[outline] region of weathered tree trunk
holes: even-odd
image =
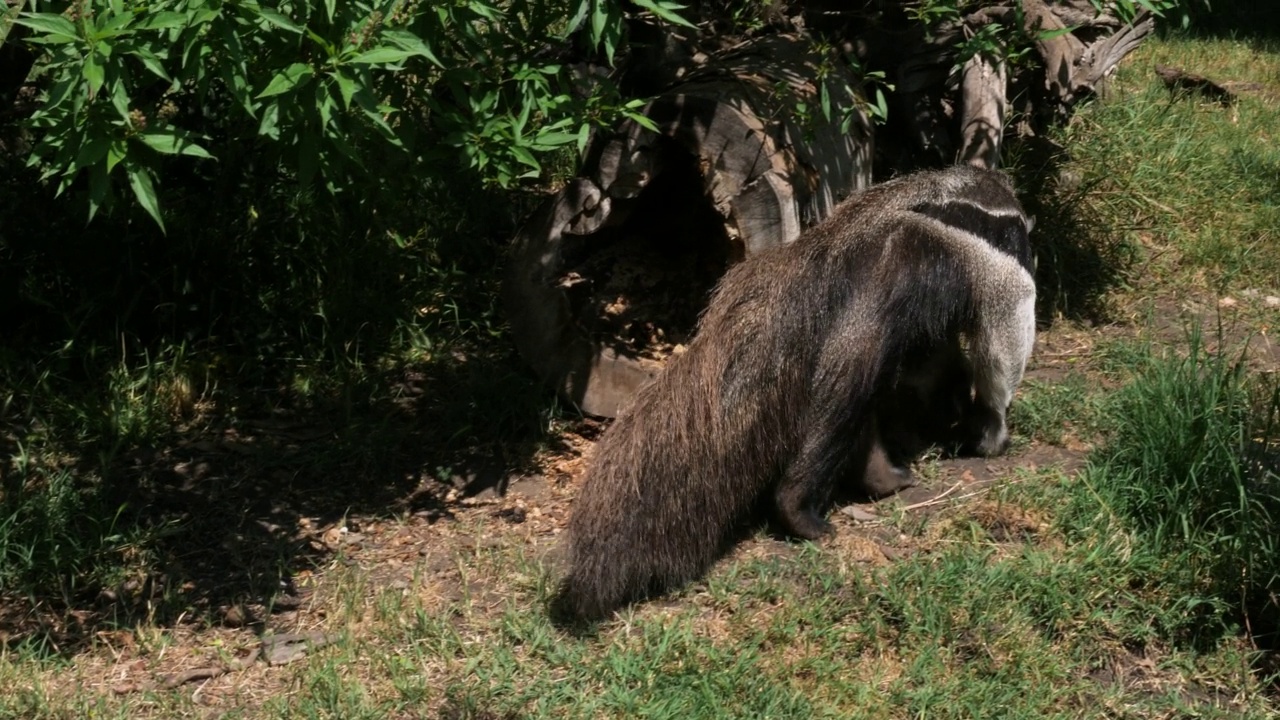
[[[962,71],[962,92],[963,108],[960,127],[961,141],[958,162],[988,168],[998,167],[1007,107],[1006,93],[1007,81],[1007,69],[1004,62],[981,55],[975,55],[966,62]]]
[[[906,2],[822,0],[777,3],[773,21],[792,28],[717,51],[709,38],[644,22],[633,29],[629,79],[634,92],[658,95],[643,109],[651,127],[630,120],[593,141],[578,176],[531,217],[516,239],[503,293],[517,346],[540,375],[587,414],[614,416],[671,353],[679,353],[713,284],[727,265],[753,252],[794,240],[803,228],[821,219],[848,193],[871,183],[872,133],[858,79],[848,72],[849,63],[816,51],[805,26],[834,37],[867,69],[882,69],[893,86],[888,150],[875,158],[878,174],[952,162],[996,168],[1007,136],[1011,97],[1018,97],[1016,134],[1029,135],[1066,116],[1077,102],[1090,94],[1155,25],[1146,12],[1130,25],[1095,11],[1090,0],[1009,0],[993,2],[932,29],[904,22]],[[1031,36],[1041,62],[1013,76],[1003,59],[980,52],[959,63],[962,44],[992,22]],[[1033,92],[1010,93],[1013,84]]]

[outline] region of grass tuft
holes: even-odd
[[[1277,424],[1280,420],[1280,393],[1246,374],[1239,359],[1207,350],[1199,333],[1194,331],[1184,352],[1150,351],[1134,369],[1134,379],[1115,395],[1108,416],[1108,442],[1092,456],[1083,481],[1157,567],[1151,582],[1169,584],[1177,608],[1170,615],[1173,635],[1198,642],[1217,638],[1237,622],[1251,628],[1257,643],[1275,645],[1276,592],[1280,587],[1280,545],[1275,528],[1280,515],[1280,466],[1277,462]]]

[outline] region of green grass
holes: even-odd
[[[1145,256],[1135,272],[1219,291],[1253,287],[1274,290],[1280,267],[1280,117],[1275,110],[1280,94],[1280,54],[1259,51],[1255,43],[1244,40],[1169,39],[1142,47],[1118,72],[1110,98],[1083,109],[1061,135],[1069,157],[1065,168],[1087,192],[1080,199],[1102,227],[1124,232]],[[1226,108],[1193,96],[1172,96],[1153,74],[1155,64],[1170,65],[1220,81],[1261,84],[1261,90],[1241,90],[1238,104]]]
[[[1280,468],[1276,464],[1277,425],[1280,421],[1280,396],[1274,383],[1248,379],[1236,357],[1206,352],[1197,333],[1192,335],[1188,348],[1145,356],[1135,368],[1135,379],[1114,397],[1108,443],[1096,453],[1082,481],[1097,492],[1106,509],[1143,541],[1168,574],[1165,581],[1178,586],[1181,615],[1169,631],[1196,639],[1221,634],[1226,627],[1248,623],[1269,644],[1279,640],[1274,616],[1280,611],[1275,595],[1280,588],[1280,547],[1275,526],[1280,516]]]
[[[551,583],[541,554],[516,542],[490,542],[484,523],[458,528],[474,539],[457,559],[457,581],[467,589],[443,603],[433,591],[441,581],[420,568],[408,588],[379,588],[369,578],[375,568],[336,569],[327,580],[331,608],[325,628],[344,638],[295,666],[257,672],[245,685],[265,683],[288,692],[244,691],[242,714],[224,704],[231,717],[310,718],[362,717],[581,718],[953,717],[1072,718],[1104,713],[1128,717],[1273,717],[1265,678],[1251,672],[1256,655],[1227,622],[1205,625],[1193,643],[1184,631],[1197,590],[1186,585],[1186,572],[1152,528],[1182,518],[1183,506],[1124,507],[1116,501],[1130,491],[1116,482],[1126,471],[1115,460],[1132,441],[1116,435],[1083,482],[1050,470],[997,489],[978,514],[960,506],[910,525],[907,542],[920,552],[882,568],[851,563],[827,548],[806,544],[781,553],[741,557],[720,565],[706,581],[677,593],[668,601],[628,609],[587,637],[563,633],[543,613]],[[70,670],[64,661],[6,657],[0,664],[0,680],[22,668],[21,692],[0,698],[0,716],[63,717],[93,710],[106,717],[191,715],[200,711],[188,691],[157,691],[114,702],[89,693],[66,696],[55,680]],[[1163,393],[1161,373],[1176,373],[1185,361],[1153,359],[1125,393]],[[1187,416],[1217,406],[1221,396],[1207,390],[1181,399]],[[1050,518],[1012,540],[998,529],[1028,516]],[[1113,426],[1141,418],[1126,401],[1111,408]],[[1245,419],[1214,414],[1213,430],[1228,433]],[[1231,588],[1218,588],[1217,602],[1231,605]]]
[[[1022,385],[1010,413],[1009,421],[1019,437],[1053,445],[1063,445],[1068,436],[1074,435],[1086,441],[1095,430],[1099,388],[1091,388],[1090,383],[1094,381],[1082,373],[1074,373],[1052,383],[1031,379]]]

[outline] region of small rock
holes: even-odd
[[[337,637],[321,632],[312,632],[308,633],[287,634],[264,637],[262,641],[263,655],[269,665],[276,666],[288,664],[304,658],[309,650],[313,650],[335,642]]]
[[[1267,296],[1264,300],[1265,306],[1269,308],[1280,308],[1280,297],[1276,296]]]
[[[333,526],[324,532],[322,536],[322,541],[327,545],[331,547],[335,547],[343,540],[343,536],[349,532],[347,527],[343,526]]]
[[[236,604],[226,607],[222,612],[222,623],[225,627],[232,628],[244,627],[249,616],[246,610],[242,605]]]
[[[527,517],[527,511],[522,507],[516,506],[499,510],[495,515],[500,518],[504,519],[514,524],[523,523]]]
[[[866,510],[855,505],[850,505],[841,509],[842,514],[850,517],[857,521],[864,522],[879,520],[880,516],[874,512]]]
[[[887,560],[894,561],[909,557],[912,553],[911,549],[893,547],[881,544],[876,545]]]
[[[1238,304],[1238,301],[1231,297],[1227,296],[1220,299],[1217,305],[1221,308],[1225,308],[1234,307]]]
[[[302,599],[300,596],[291,594],[279,594],[272,597],[271,608],[274,611],[285,611],[298,609],[302,604]]]

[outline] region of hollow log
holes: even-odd
[[[871,181],[872,134],[858,82],[844,67],[819,53],[804,33],[784,33],[756,39],[712,55],[643,107],[647,124],[629,120],[593,139],[578,177],[545,202],[517,235],[504,285],[504,301],[517,347],[538,374],[585,413],[612,417],[629,402],[636,389],[659,369],[664,356],[680,351],[712,286],[727,265],[759,250],[795,240],[804,227],[826,216],[838,201]],[[671,312],[673,306],[680,310],[656,323],[645,311]],[[626,281],[647,273],[657,276],[628,285]],[[824,96],[831,117],[823,114]]]

